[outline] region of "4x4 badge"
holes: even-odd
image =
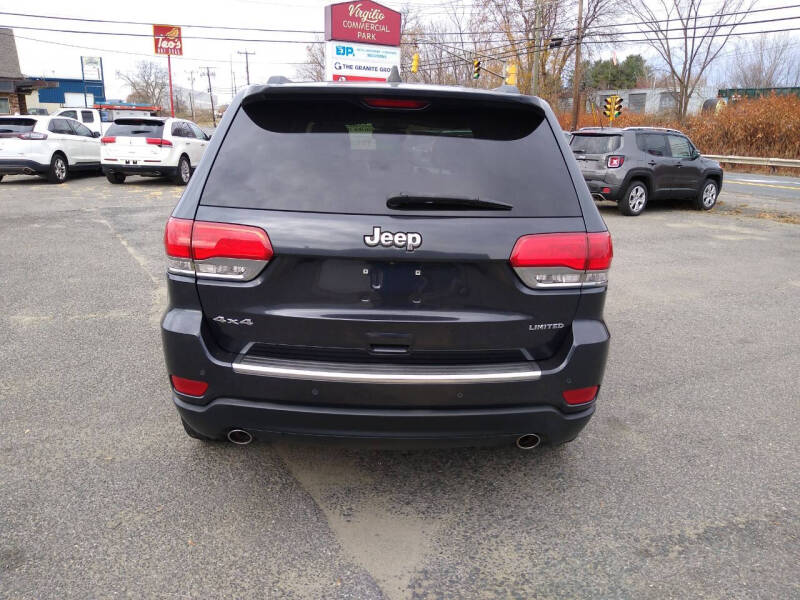
[[[250,318],[240,319],[228,318],[220,315],[213,318],[212,321],[222,324],[237,325],[245,325],[252,326],[253,322]]]
[[[369,247],[376,247],[376,246],[405,248],[407,252],[412,252],[422,244],[422,235],[417,232],[400,232],[394,233],[387,231],[382,231],[379,226],[374,226],[373,231],[371,235],[363,235],[364,243]]]

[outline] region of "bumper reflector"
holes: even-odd
[[[584,388],[569,390],[565,390],[563,393],[564,400],[569,405],[576,405],[585,404],[594,400],[597,395],[599,386],[593,386]]]
[[[173,386],[176,391],[182,394],[199,397],[203,395],[208,388],[208,383],[203,381],[189,379],[171,375],[171,381]]]

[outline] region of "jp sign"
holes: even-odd
[[[162,25],[153,25],[153,31],[155,54],[182,56],[182,49],[181,28],[178,26]]]
[[[333,40],[392,46],[399,46],[401,34],[401,13],[390,9],[370,0],[360,0],[329,5],[325,7],[325,40]]]

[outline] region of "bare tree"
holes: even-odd
[[[325,76],[325,65],[324,44],[320,43],[306,45],[306,63],[300,66],[296,69],[298,79],[305,81],[323,81]]]
[[[676,96],[677,115],[681,120],[686,116],[690,99],[709,68],[725,46],[736,27],[747,16],[746,12],[752,7],[755,0],[722,0],[712,6],[707,6],[703,0],[628,0],[628,5],[634,18],[643,23],[638,26],[648,43],[658,54],[668,69],[671,86]]]
[[[736,45],[731,58],[728,63],[726,82],[729,87],[744,88],[766,88],[786,86],[790,87],[800,85],[800,70],[797,65],[800,61],[800,54],[795,48],[798,40],[784,36],[770,36],[763,34],[743,41]]]
[[[131,90],[129,98],[133,98],[137,101],[163,107],[165,103],[169,104],[169,87],[167,70],[156,63],[151,61],[140,61],[133,72],[124,72],[117,71],[116,76],[128,84]]]

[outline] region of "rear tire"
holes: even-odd
[[[113,184],[120,184],[124,183],[126,179],[126,175],[122,173],[117,173],[107,172],[106,177],[109,182]]]
[[[0,182],[2,182],[4,175],[0,175]]]
[[[51,159],[51,163],[46,176],[49,182],[57,184],[64,183],[68,177],[69,173],[69,169],[66,157],[60,153],[55,153]]]
[[[625,193],[618,202],[618,208],[623,215],[630,216],[638,216],[644,209],[647,203],[648,197],[647,187],[643,181],[632,181]]]
[[[181,419],[184,429],[187,435],[192,438],[205,442],[211,442],[218,441],[213,438],[201,434],[189,426],[185,421],[186,420]]]
[[[697,210],[702,210],[707,211],[712,209],[716,204],[718,193],[718,183],[712,179],[706,179],[698,193],[695,199],[694,205]]]
[[[189,160],[185,155],[182,155],[179,160],[174,180],[175,185],[186,186],[191,176],[191,168]]]

